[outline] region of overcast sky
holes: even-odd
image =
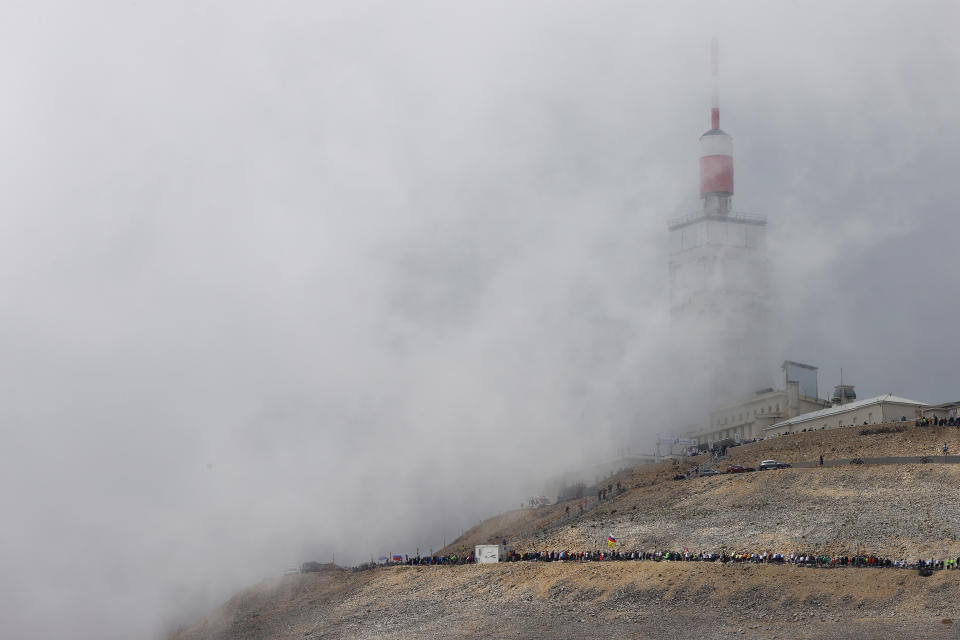
[[[819,365],[821,396],[843,377],[864,397],[890,392],[927,402],[958,401],[956,331],[960,294],[957,275],[960,71],[957,2],[413,2],[8,2],[0,26],[0,390],[0,566],[0,635],[6,637],[151,638],[217,604],[241,587],[309,559],[360,562],[374,555],[437,548],[483,517],[515,506],[553,474],[614,453],[619,448],[648,449],[654,434],[678,427],[664,398],[678,387],[666,349],[667,219],[697,210],[697,137],[709,127],[709,40],[720,37],[722,127],[735,138],[736,209],[766,215],[782,357]]]

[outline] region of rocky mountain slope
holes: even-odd
[[[594,563],[512,563],[489,565],[381,568],[359,572],[336,569],[269,580],[240,594],[205,619],[173,636],[177,640],[208,638],[690,638],[958,638],[953,619],[960,621],[960,571],[941,571],[924,578],[914,570],[838,568],[816,569],[787,566],[643,561]],[[616,536],[620,549],[690,549],[694,551],[805,551],[848,555],[857,551],[910,560],[960,556],[960,510],[954,503],[960,489],[960,464],[849,465],[791,469],[678,480],[673,475],[701,461],[693,459],[683,464],[661,463],[622,473],[609,481],[622,483],[626,490],[580,516],[576,507],[568,517],[565,504],[505,513],[478,525],[446,549],[451,553],[505,537],[520,550],[603,549],[608,535]],[[929,455],[944,441],[960,452],[960,429],[911,427],[904,432],[859,436],[857,429],[803,433],[731,449],[730,462],[755,464],[765,457],[797,462],[814,459],[825,449],[825,457],[870,457],[882,455]]]
[[[572,563],[521,563],[443,567],[390,567],[359,573],[300,574],[267,581],[239,595],[202,622],[175,635],[174,640],[332,639],[547,638],[575,639],[654,638],[957,638],[953,617],[959,614],[957,598],[960,571],[942,571],[924,579],[915,571],[879,569],[817,569],[765,565],[647,562]]]
[[[576,520],[523,535],[514,541],[519,549],[604,549],[608,535],[613,535],[623,549],[660,549],[718,551],[722,544],[728,550],[792,552],[805,550],[853,556],[857,551],[913,561],[931,555],[941,558],[960,556],[960,512],[952,498],[960,493],[960,465],[869,465],[832,468],[790,469],[669,481],[625,492]]]

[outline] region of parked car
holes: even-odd
[[[737,473],[752,472],[756,470],[752,467],[746,467],[739,465],[734,465],[727,468],[727,473]]]
[[[765,460],[760,463],[759,469],[761,470],[780,469],[792,467],[789,463],[785,463],[774,460]]]
[[[719,475],[722,473],[720,472],[719,472],[714,469],[704,469],[699,472],[700,477],[708,476],[712,476]]]

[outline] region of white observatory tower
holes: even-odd
[[[700,194],[703,209],[669,222],[670,256],[669,269],[672,318],[682,340],[686,340],[697,354],[695,367],[705,378],[716,400],[727,400],[769,386],[771,380],[767,369],[773,365],[770,357],[766,238],[766,218],[733,211],[734,177],[732,138],[721,129],[716,84],[718,66],[717,43],[715,39],[712,44],[712,56],[714,87],[710,129],[700,137]]]

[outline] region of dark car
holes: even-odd
[[[744,467],[740,465],[733,465],[727,469],[727,473],[731,473],[732,474],[737,473],[752,472],[756,470],[751,467]]]
[[[704,469],[699,472],[700,477],[708,476],[712,476],[718,475],[722,474],[719,472],[714,469]]]

